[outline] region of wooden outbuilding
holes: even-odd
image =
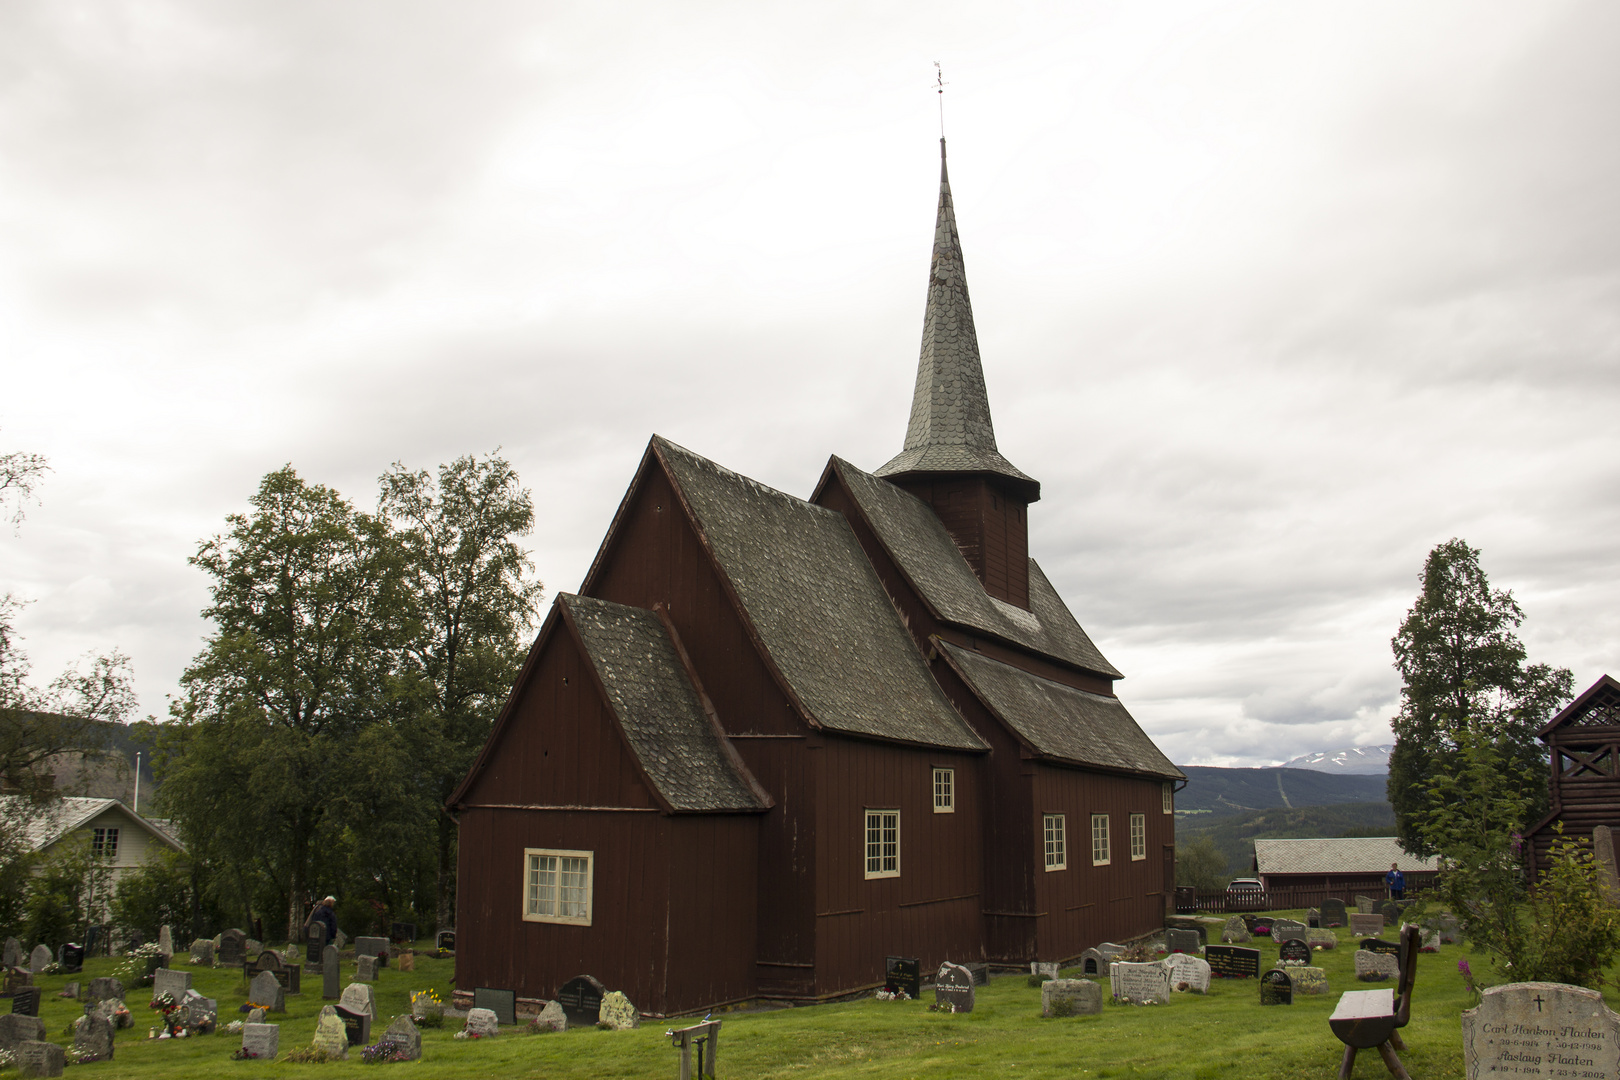
[[[870,474],[834,456],[808,501],[774,490],[654,435],[579,593],[558,596],[487,744],[448,804],[460,823],[456,993],[497,986],[538,1002],[581,973],[625,992],[645,1014],[668,1016],[756,998],[816,1001],[880,985],[885,956],[1008,964],[1071,959],[1090,946],[1155,930],[1174,900],[1173,785],[1184,778],[1135,722],[1112,688],[1119,678],[1028,553],[1028,511],[1041,487],[1000,455],[993,432],[941,144],[941,185],[922,352],[903,452]]]
[[[1565,838],[1591,839],[1597,825],[1620,827],[1620,682],[1605,674],[1558,713],[1537,735],[1549,748],[1549,777],[1550,811],[1529,832],[1532,881],[1545,864],[1556,835],[1555,826],[1561,824]]]

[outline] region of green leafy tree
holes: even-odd
[[[187,927],[192,925],[196,909],[193,878],[188,859],[180,853],[167,848],[156,848],[143,865],[122,875],[110,906],[111,922],[126,938],[138,930],[146,940],[156,940],[162,926]]]
[[[1215,891],[1225,888],[1228,882],[1226,857],[1221,853],[1211,836],[1202,836],[1189,843],[1178,845],[1176,851],[1176,885],[1181,886],[1191,886],[1203,891]]]
[[[112,891],[111,871],[106,860],[93,854],[89,837],[82,832],[61,839],[34,863],[26,885],[26,939],[37,943],[60,944],[75,939],[82,942],[90,925],[104,920]]]
[[[1547,779],[1543,750],[1534,733],[1572,693],[1572,673],[1542,664],[1526,665],[1526,652],[1516,633],[1525,616],[1509,591],[1492,589],[1479,561],[1480,552],[1457,538],[1437,546],[1424,561],[1421,592],[1392,641],[1396,667],[1403,679],[1401,710],[1393,722],[1395,742],[1390,761],[1388,793],[1396,815],[1396,833],[1406,851],[1427,856],[1441,852],[1428,838],[1427,820],[1442,809],[1428,779],[1443,772],[1456,774],[1461,734],[1469,725],[1477,725],[1498,746],[1500,771],[1490,782],[1494,791],[1511,795],[1522,808],[1518,828],[1545,811]]]
[[[451,925],[454,915],[456,826],[442,806],[481,748],[518,674],[543,590],[527,555],[514,539],[532,530],[534,514],[531,498],[508,461],[493,453],[481,457],[463,456],[431,473],[409,470],[397,463],[381,478],[380,511],[396,525],[419,632],[407,647],[411,666],[423,676],[431,702],[416,741],[434,810],[436,868],[435,915],[438,926]]]

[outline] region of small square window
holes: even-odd
[[[869,879],[900,876],[900,815],[898,810],[866,810],[865,815],[865,878]]]
[[[1110,863],[1109,829],[1109,818],[1107,814],[1092,814],[1091,819],[1092,845],[1092,865],[1106,865]]]
[[[591,926],[594,852],[589,851],[527,848],[524,852],[525,864],[523,910],[523,920]]]
[[[1065,814],[1045,814],[1043,818],[1043,832],[1045,869],[1049,871],[1066,870]]]
[[[119,828],[94,828],[92,836],[92,857],[103,858],[109,861],[116,861],[118,849],[119,833]]]
[[[1167,815],[1174,813],[1174,788],[1172,782],[1164,782],[1162,785],[1162,812]]]
[[[946,768],[934,768],[933,773],[933,813],[953,813],[955,808],[954,797],[954,769]]]
[[[1146,859],[1146,837],[1145,814],[1133,813],[1130,817],[1130,829],[1131,857],[1133,861]]]

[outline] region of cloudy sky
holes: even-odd
[[[1601,2],[1255,3],[580,3],[18,2],[0,6],[0,449],[46,453],[54,470],[18,535],[0,534],[0,587],[34,599],[21,623],[40,674],[117,645],[134,656],[144,710],[159,714],[202,636],[205,581],[185,560],[283,462],[371,506],[380,472],[502,446],[535,494],[541,519],[529,541],[549,593],[577,587],[652,431],[783,490],[807,496],[830,452],[872,469],[900,448],[914,375],[935,203],[939,125],[932,62],[943,63],[953,186],[1001,449],[1044,487],[1032,517],[1032,550],[1125,680],[1118,688],[1135,715],[1180,764],[1269,764],[1312,750],[1386,742],[1398,686],[1387,647],[1430,547],[1455,535],[1481,547],[1492,581],[1516,592],[1532,657],[1573,668],[1579,686],[1620,665],[1620,63],[1620,6]]]

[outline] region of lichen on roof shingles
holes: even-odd
[[[833,730],[917,744],[976,750],[986,748],[939,688],[843,515],[742,477],[659,437],[654,440],[768,654],[816,723]]]

